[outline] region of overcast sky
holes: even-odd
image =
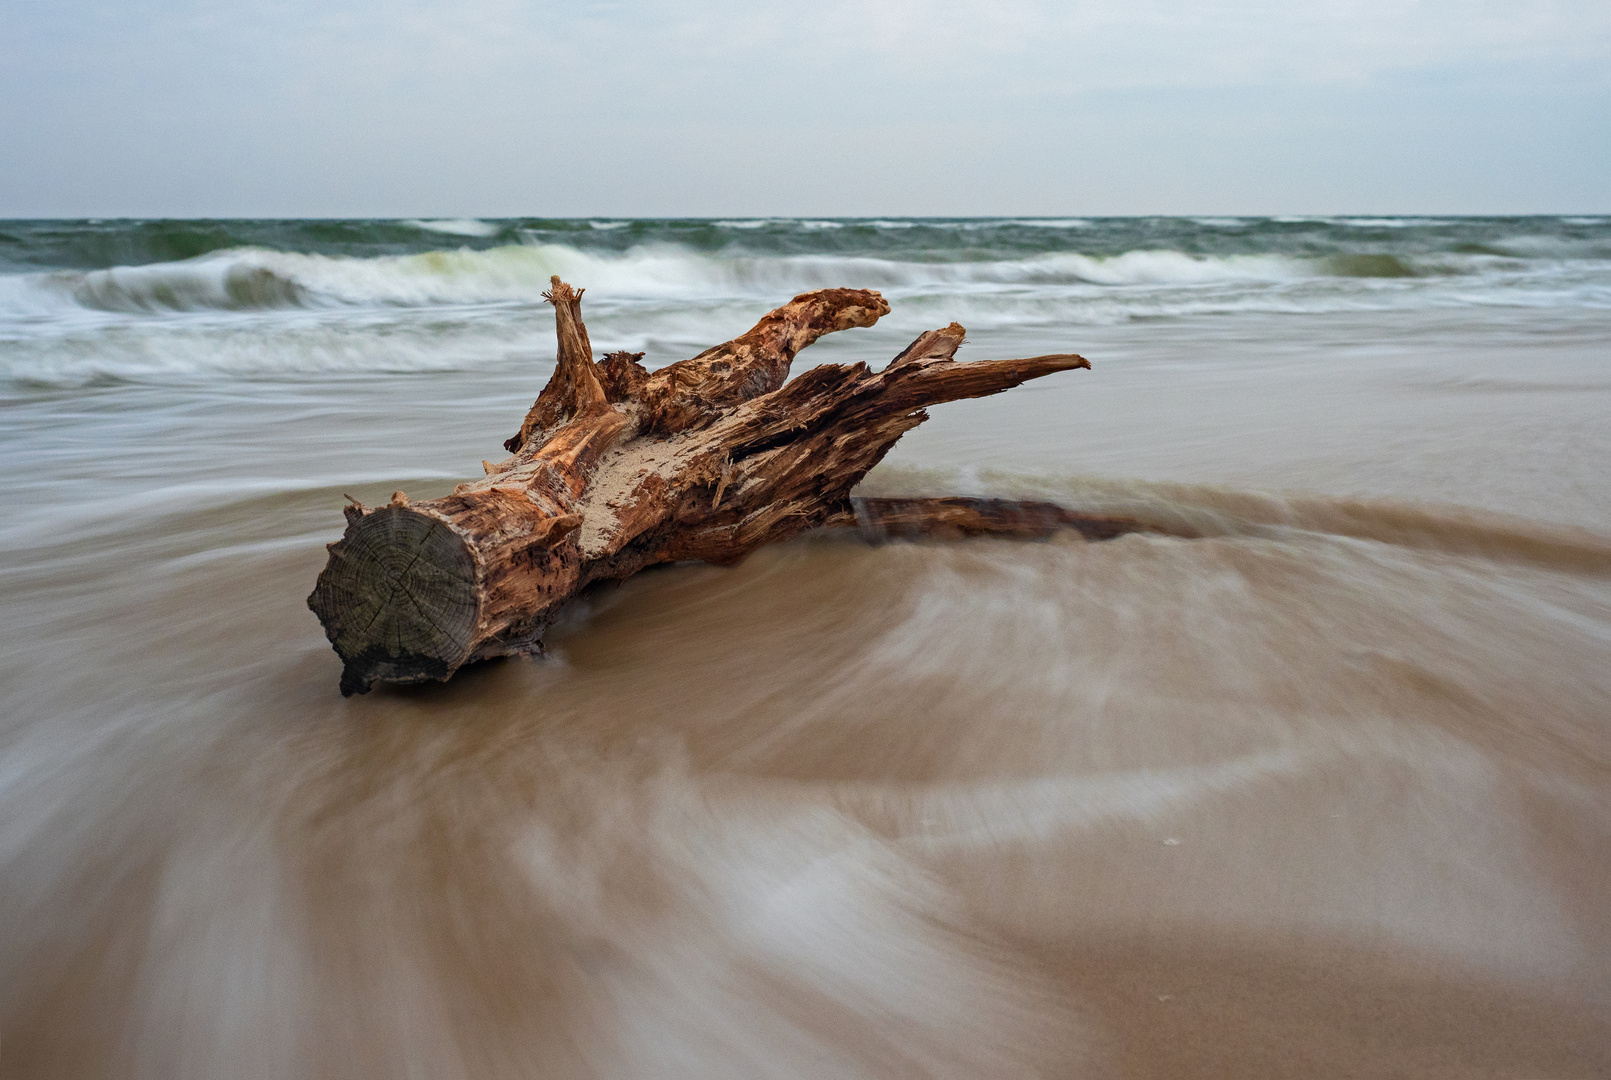
[[[1176,213],[1586,213],[1611,211],[1611,0],[1109,0],[994,0],[663,1],[385,0],[0,0],[0,216],[1069,215]]]

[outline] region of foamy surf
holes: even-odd
[[[1301,280],[1462,276],[1475,278],[1523,269],[1524,254],[1563,257],[1562,247],[1533,247],[1519,239],[1508,244],[1515,254],[1414,257],[1387,255],[1202,255],[1167,249],[1135,250],[1107,256],[1052,252],[1013,260],[909,261],[841,254],[758,256],[741,251],[708,253],[668,244],[634,247],[617,254],[557,244],[526,244],[367,258],[314,255],[249,248],[220,251],[194,260],[20,277],[7,290],[12,300],[30,289],[97,310],[144,312],[304,307],[328,304],[407,306],[537,300],[553,273],[589,281],[601,299],[627,300],[726,297],[766,297],[844,282],[912,293],[968,286],[1189,286],[1242,283],[1276,284]]]
[[[438,369],[498,362],[526,348],[542,354],[543,292],[553,274],[586,286],[596,342],[650,353],[649,364],[668,362],[736,333],[766,309],[803,290],[844,285],[880,289],[895,305],[881,330],[909,336],[956,318],[977,333],[1264,315],[1274,317],[1488,308],[1611,309],[1611,235],[1587,218],[1464,224],[1426,219],[1015,219],[982,220],[733,219],[710,222],[482,220],[466,218],[350,223],[87,223],[70,229],[0,229],[0,259],[24,270],[0,274],[0,377],[71,386],[99,378],[129,379]],[[120,252],[175,253],[210,248],[190,257],[86,267],[48,266],[50,260],[108,261]]]

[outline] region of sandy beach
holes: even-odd
[[[154,226],[9,223],[0,284],[0,547],[0,1076],[172,1080],[268,1077],[1393,1077],[1585,1080],[1611,1073],[1611,230],[1605,219],[1282,220],[1168,218],[1047,222],[359,222],[314,233],[294,223],[221,223],[214,247],[179,260],[150,257]],[[861,359],[879,368],[921,330],[957,319],[970,329],[960,360],[1076,350],[1093,363],[986,400],[943,405],[866,479],[864,494],[996,494],[1188,526],[1202,537],[865,545],[852,537],[807,536],[727,568],[677,564],[585,596],[550,633],[548,655],[468,668],[447,684],[340,697],[339,664],[304,601],[342,523],[342,497],[435,496],[481,471],[553,369],[552,318],[538,294],[560,272],[582,287],[595,347],[644,349],[655,367],[739,333],[776,302],[827,283],[882,289],[893,314],[812,346],[793,368]]]

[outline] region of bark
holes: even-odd
[[[400,491],[386,507],[347,506],[347,526],[308,600],[343,662],[342,694],[365,693],[375,681],[402,683],[447,679],[463,664],[488,657],[539,651],[544,630],[564,603],[592,582],[624,578],[655,563],[691,559],[727,564],[760,546],[818,527],[857,526],[869,540],[934,535],[1044,536],[1066,528],[1100,539],[1140,528],[1132,521],[1075,515],[1050,504],[966,499],[852,499],[849,492],[906,431],[927,419],[927,405],[993,394],[1033,378],[1090,365],[1073,353],[966,363],[953,359],[965,333],[957,324],[923,334],[879,373],[862,364],[819,366],[784,385],[794,356],[826,332],[871,325],[890,309],[878,292],[837,288],[803,294],[767,315],[745,335],[651,374],[638,354],[614,353],[595,363],[580,312],[581,294],[555,277],[548,298],[555,307],[559,346],[556,370],[506,447],[512,455],[444,498],[413,503]]]

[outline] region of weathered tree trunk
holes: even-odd
[[[548,298],[555,308],[559,344],[557,369],[506,448],[514,455],[442,498],[414,503],[399,491],[387,507],[347,507],[348,525],[308,601],[344,664],[342,694],[363,693],[376,681],[403,683],[446,679],[467,661],[540,650],[542,634],[562,604],[593,581],[624,578],[651,564],[682,559],[730,564],[757,547],[821,526],[858,526],[869,539],[930,534],[1042,536],[1067,527],[1099,539],[1137,528],[1131,521],[1076,516],[1049,504],[963,499],[851,499],[849,492],[906,431],[927,419],[926,405],[996,393],[1028,379],[1090,365],[1076,354],[965,363],[952,359],[965,334],[958,324],[923,334],[879,373],[862,364],[819,366],[784,386],[794,355],[827,332],[872,324],[890,309],[878,292],[837,288],[805,293],[769,314],[744,336],[652,373],[637,363],[642,354],[614,353],[595,364],[579,308],[581,292],[555,278]]]

